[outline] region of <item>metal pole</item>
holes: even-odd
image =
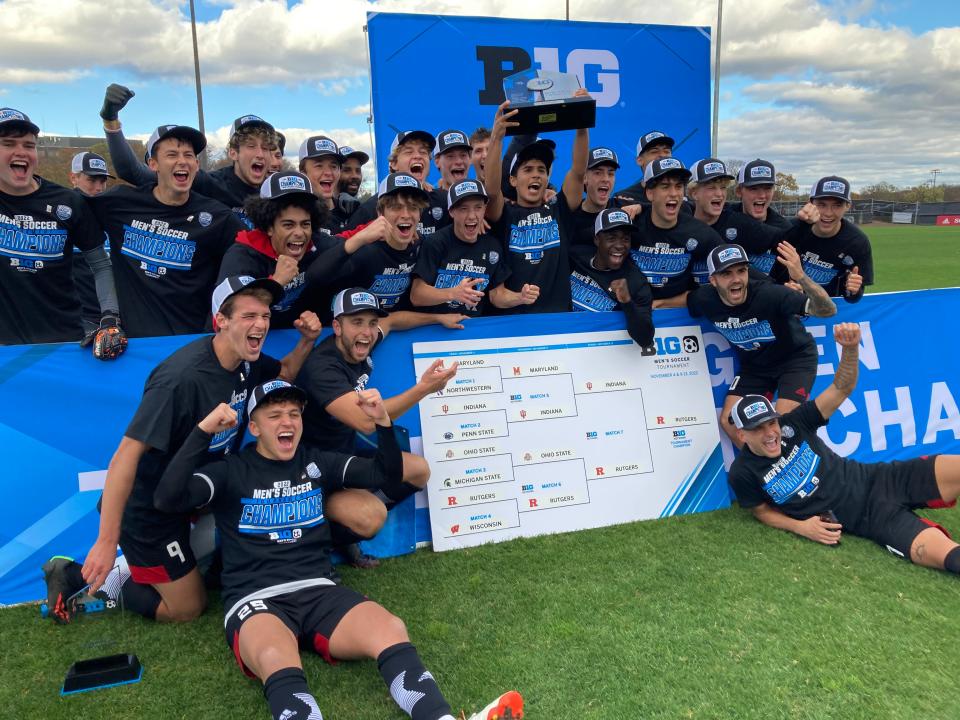
[[[937,175],[941,173],[941,169],[934,169],[929,172],[932,174],[933,178],[933,182],[932,186],[934,190],[936,186]]]
[[[566,14],[566,20],[569,21],[570,19],[570,15],[569,0],[566,0],[565,4]]]
[[[190,12],[194,62],[195,80],[198,112],[199,130],[205,136],[205,128],[199,60],[194,0],[189,1]],[[199,159],[201,168],[206,169],[208,157],[206,148],[204,149]]]
[[[717,157],[718,118],[719,108],[720,66],[721,43],[722,11],[723,0],[718,0],[718,7],[715,43],[714,72],[713,115],[713,122],[711,144],[711,153],[713,157]]]

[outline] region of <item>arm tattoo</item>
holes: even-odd
[[[809,301],[808,306],[809,314],[815,317],[829,317],[835,315],[837,310],[836,305],[823,288],[814,282],[805,273],[797,282],[800,284]]]
[[[845,346],[842,349],[840,362],[835,373],[833,381],[833,385],[839,390],[847,396],[851,394],[857,382],[859,358],[859,345],[851,347]]]

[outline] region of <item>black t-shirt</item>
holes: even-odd
[[[103,244],[103,234],[82,195],[36,176],[39,188],[28,195],[16,196],[0,192],[0,301],[3,307],[0,317],[0,344],[50,343],[79,340],[82,336],[79,302],[72,277],[73,249],[89,250]]]
[[[782,434],[780,458],[758,457],[745,445],[731,466],[729,481],[742,508],[750,508],[768,503],[790,517],[803,519],[832,510],[842,524],[848,525],[858,521],[868,489],[869,467],[852,460],[839,457],[816,434],[817,428],[827,424],[814,401],[808,401],[779,419]]]
[[[259,188],[249,185],[238,177],[232,164],[210,172],[201,171],[197,174],[192,187],[193,191],[209,198],[213,199],[226,206],[232,211],[247,229],[252,229],[253,225],[243,210],[244,204],[247,197],[259,194]]]
[[[501,216],[491,231],[504,240],[510,274],[505,283],[509,290],[519,292],[525,283],[537,285],[541,291],[538,300],[530,305],[519,305],[509,311],[514,314],[523,313],[564,312],[570,308],[570,298],[568,249],[572,230],[572,213],[562,190],[550,204],[532,208],[505,202]]]
[[[329,209],[320,225],[319,230],[323,233],[329,235],[336,235],[344,231],[349,225],[350,217],[351,213],[346,212],[336,201],[333,208]]]
[[[366,389],[373,369],[373,361],[370,356],[360,363],[349,363],[337,348],[335,335],[331,335],[315,347],[301,369],[295,384],[303,389],[308,394],[308,402],[305,408],[303,442],[323,449],[349,453],[354,449],[355,430],[329,414],[325,409],[328,404],[347,393]],[[374,347],[380,338],[378,334]]]
[[[453,288],[466,278],[480,278],[481,282],[476,285],[476,289],[485,293],[478,306],[470,307],[455,301],[429,307],[417,308],[423,311],[442,313],[455,312],[474,317],[486,314],[489,308],[489,291],[503,283],[510,276],[500,239],[488,234],[481,234],[474,243],[463,242],[455,235],[453,226],[442,229],[424,241],[413,274],[421,279],[428,285],[441,289]]]
[[[122,325],[131,337],[202,333],[211,314],[210,299],[224,254],[244,227],[235,215],[223,204],[192,191],[185,205],[173,206],[164,204],[153,196],[153,185],[136,188],[121,186],[88,200],[110,240]]]
[[[816,356],[816,346],[814,340],[801,323],[798,316],[805,315],[807,300],[805,294],[768,282],[749,280],[745,302],[736,306],[725,305],[713,285],[700,286],[687,296],[688,312],[693,317],[706,317],[734,348],[740,360],[742,369],[773,369],[784,360],[805,355]]]
[[[145,385],[143,396],[135,414],[125,432],[125,436],[143,442],[151,448],[142,456],[138,465],[134,486],[124,512],[124,524],[130,527],[166,525],[171,519],[160,516],[154,508],[153,496],[158,482],[171,458],[197,424],[222,402],[228,403],[237,413],[238,423],[235,427],[217,434],[210,439],[207,458],[202,462],[210,462],[238,449],[246,423],[246,411],[249,394],[256,385],[277,377],[281,368],[279,361],[263,354],[253,363],[243,362],[234,370],[226,370],[220,363],[213,348],[213,336],[205,336],[191,342],[171,355],[152,371]]]
[[[783,238],[787,229],[792,225],[788,222],[786,228],[771,224],[760,223],[751,216],[726,208],[721,211],[719,218],[710,227],[715,230],[725,243],[733,243],[741,245],[748,254],[752,266],[762,273],[769,275],[774,266],[778,255],[776,249],[778,244]]]
[[[384,241],[377,241],[362,247],[352,254],[343,266],[334,283],[336,288],[363,287],[378,298],[381,309],[389,312],[411,309],[409,294],[412,273],[419,255],[422,241],[412,244],[404,249],[396,249],[390,246]]]
[[[572,230],[571,247],[582,246],[595,247],[595,223],[600,211],[594,212],[587,211],[583,202],[579,207],[572,212]],[[610,198],[604,209],[617,208],[623,207],[626,203],[616,198]]]
[[[637,219],[638,233],[634,241],[631,256],[635,264],[643,271],[651,285],[654,299],[671,298],[708,281],[706,266],[706,260],[711,250],[721,243],[720,237],[712,228],[690,216],[680,214],[676,225],[669,229],[658,228],[653,222],[650,211],[645,210]]]
[[[839,232],[831,238],[822,238],[814,234],[811,225],[804,223],[795,224],[783,239],[794,245],[800,256],[804,272],[816,283],[822,286],[831,297],[845,296],[846,276],[857,266],[863,279],[863,286],[873,285],[872,251],[869,239],[858,227],[846,219],[842,219]],[[788,279],[786,269],[778,266],[771,275],[780,282]]]

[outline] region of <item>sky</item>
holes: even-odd
[[[823,174],[843,174],[857,188],[884,180],[907,187],[931,181],[933,168],[941,170],[937,183],[960,183],[960,14],[953,1],[911,1],[726,0],[723,5],[718,156],[725,160],[767,157],[807,187]],[[307,0],[196,0],[206,128],[211,147],[224,146],[232,119],[248,112],[265,116],[288,137],[288,154],[294,154],[302,138],[318,133],[369,151],[371,142],[367,124],[370,92],[363,26],[368,10],[563,20],[565,0]],[[171,0],[0,0],[0,104],[25,111],[48,135],[101,135],[99,112],[105,87],[113,81],[129,86],[137,94],[120,116],[127,135],[143,139],[161,122],[197,123],[188,3]],[[571,20],[715,26],[717,4],[703,0],[569,0]]]

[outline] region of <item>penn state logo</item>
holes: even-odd
[[[725,232],[725,236],[730,242],[735,241],[738,235],[738,230],[735,228],[727,228]]]
[[[198,214],[198,220],[199,224],[203,227],[207,227],[211,225],[213,219],[211,213],[203,211]]]
[[[687,250],[691,252],[696,249],[699,243],[695,238],[688,238],[685,246]]]
[[[440,207],[432,207],[431,210],[431,214],[434,219],[438,221],[442,218],[443,212]]]
[[[784,425],[786,426],[781,426],[781,433],[784,438],[793,438],[795,434],[793,427],[788,425]]]
[[[489,254],[489,261],[491,265],[499,263],[500,256],[497,251],[491,251]]]
[[[72,215],[72,210],[69,206],[63,205],[58,205],[56,209],[56,214],[59,219],[65,221],[69,219]]]

